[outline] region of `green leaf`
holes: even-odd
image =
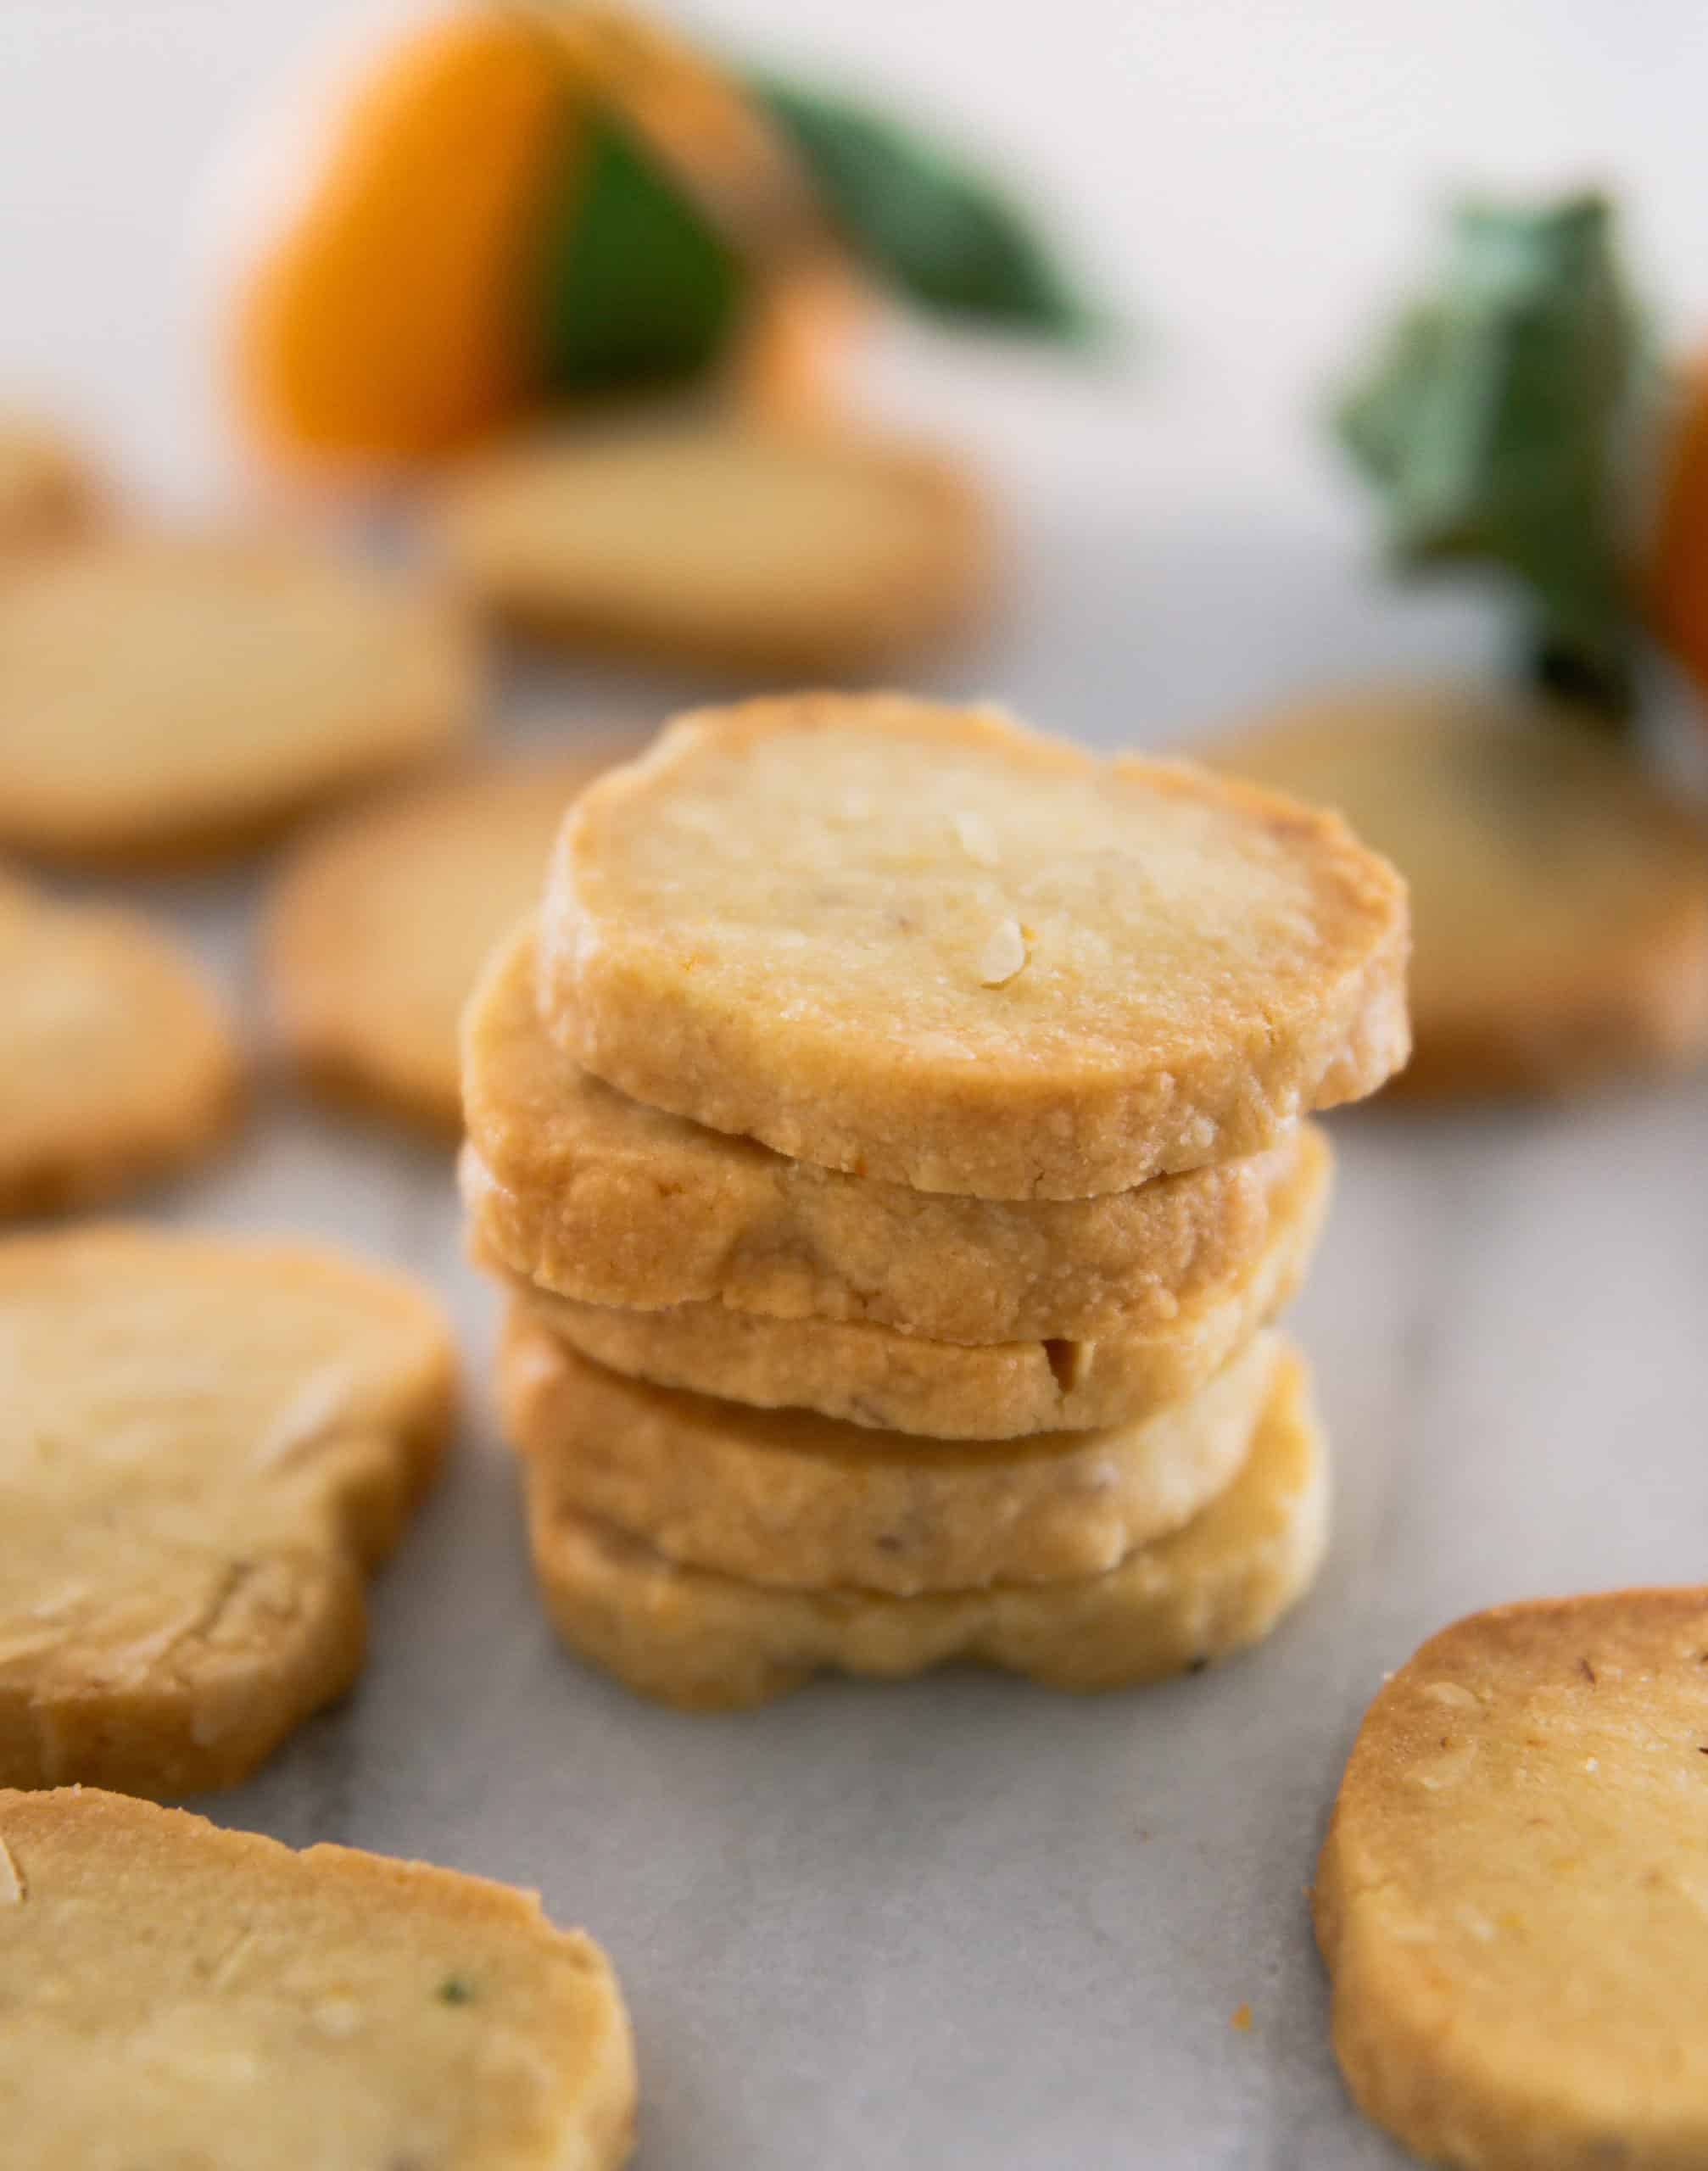
[[[691,198],[656,162],[629,129],[607,113],[575,126],[570,157],[555,197],[544,243],[544,358],[547,384],[554,391],[586,393],[680,381],[702,372],[721,351],[734,321],[744,279],[739,260]]]
[[[781,127],[810,171],[846,242],[886,282],[929,311],[1058,341],[1083,342],[1093,322],[1026,219],[992,182],[889,118],[858,104],[761,76],[748,87]]]
[[[1467,564],[1492,566],[1520,584],[1532,618],[1527,641],[1538,676],[1615,711],[1627,706],[1640,628],[1627,578],[1627,492],[1631,444],[1652,388],[1641,325],[1618,265],[1610,209],[1599,197],[1578,196],[1534,210],[1467,204],[1454,216],[1444,274],[1436,292],[1401,315],[1370,371],[1345,399],[1336,418],[1342,439],[1384,499],[1389,547],[1403,568]]]

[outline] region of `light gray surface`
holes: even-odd
[[[1224,1671],[1158,1690],[1081,1701],[970,1673],[896,1687],[823,1686],[754,1716],[694,1720],[642,1705],[557,1650],[531,1597],[514,1482],[486,1408],[492,1301],[461,1263],[448,1168],[441,1157],[269,1098],[231,1164],[169,1201],[170,1211],[220,1223],[321,1232],[424,1273],[454,1303],[468,1354],[470,1412],[445,1485],[378,1589],[371,1664],[353,1702],[309,1727],[255,1783],[207,1807],[295,1842],[334,1837],[539,1884],[555,1916],[587,1923],[614,1953],[636,2015],[644,2074],[644,2171],[869,2171],[875,2164],[1040,2171],[1119,2164],[1348,2171],[1395,2160],[1345,2107],[1324,2043],[1325,1994],[1301,1897],[1345,1747],[1381,1673],[1456,1611],[1525,1593],[1702,1575],[1708,1229],[1701,1174],[1708,1090],[1697,1082],[1571,1114],[1424,1119],[1371,1111],[1337,1123],[1343,1176],[1321,1259],[1296,1321],[1314,1356],[1338,1471],[1335,1543],[1318,1591],[1266,1649]],[[945,673],[1111,739],[1139,712],[1178,723],[1207,685],[1217,710],[1263,683],[1445,642],[1458,620],[1375,597],[1326,538],[1231,522],[1130,535],[1037,506],[1014,635]],[[245,884],[153,891],[235,971],[242,954]],[[581,686],[592,710],[665,699],[613,681]]]

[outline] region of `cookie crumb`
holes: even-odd
[[[1253,2013],[1249,2003],[1242,2001],[1234,2011],[1230,2018],[1230,2024],[1236,2032],[1249,2033],[1253,2026]]]
[[[1027,950],[1021,929],[1017,920],[1010,917],[998,923],[991,931],[981,956],[979,971],[980,983],[987,987],[1000,987],[1016,976],[1027,963]]]
[[[0,1838],[0,1906],[20,1906],[25,1901],[25,1891],[22,1874],[3,1838]]]
[[[995,868],[1000,861],[996,838],[989,824],[982,816],[972,811],[963,811],[953,817],[953,827],[959,843],[968,858],[982,868]]]

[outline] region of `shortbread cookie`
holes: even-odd
[[[990,516],[960,469],[931,453],[835,433],[807,433],[689,417],[601,435],[582,433],[501,455],[471,469],[447,496],[441,526],[442,554],[455,581],[506,622],[544,639],[717,667],[828,676],[891,657],[960,624],[990,586]]]
[[[1417,944],[1410,980],[1416,1051],[1394,1090],[1421,1096],[1569,1093],[1618,1074],[1690,1060],[1708,1046],[1708,829],[1628,754],[1598,741],[1578,723],[1476,689],[1381,689],[1303,705],[1235,737],[1217,751],[1225,764],[1342,808],[1364,836],[1393,857],[1411,885]]]
[[[1374,1091],[1406,1055],[1404,885],[1331,815],[1179,765],[1097,759],[987,713],[888,696],[816,695],[702,712],[670,726],[645,759],[603,778],[571,813],[554,855],[540,924],[539,985],[544,1022],[571,1058],[629,1095],[807,1160],[930,1191],[1010,1198],[1081,1197],[1262,1148],[1301,1113]]]
[[[636,2090],[632,2039],[621,1993],[604,1952],[583,1933],[555,1929],[533,1895],[477,1877],[324,1844],[299,1853],[258,1834],[220,1829],[198,1817],[84,1788],[35,1794],[0,1791],[0,2079],[8,2162],[44,2171],[613,2171],[629,2154]]]
[[[94,526],[100,517],[103,494],[81,460],[50,428],[17,415],[0,412],[0,565],[19,553],[64,540]]]
[[[107,1199],[137,1183],[194,1162],[222,1140],[237,1102],[239,1056],[220,1007],[187,960],[144,919],[124,911],[62,906],[0,874],[0,1214],[35,1214]]]
[[[1301,1361],[1290,1355],[1282,1361],[1248,1459],[1234,1482],[1192,1521],[1101,1576],[1047,1584],[1010,1584],[903,1598],[853,1587],[790,1591],[679,1565],[608,1523],[583,1515],[563,1498],[555,1458],[532,1457],[527,1462],[532,1544],[545,1605],[564,1640],[638,1691],[686,1708],[719,1709],[759,1703],[801,1686],[820,1670],[901,1677],[957,1658],[1003,1666],[1060,1688],[1087,1690],[1136,1684],[1220,1658],[1262,1638],[1309,1584],[1322,1554],[1326,1532],[1327,1469]]]
[[[1110,1571],[1135,1549],[1184,1526],[1230,1483],[1246,1458],[1277,1365],[1278,1337],[1261,1334],[1192,1398],[1139,1424],[1002,1440],[947,1442],[865,1429],[798,1409],[764,1411],[628,1380],[580,1357],[518,1307],[511,1307],[498,1375],[505,1432],[525,1456],[549,1464],[556,1501],[583,1516],[622,1529],[669,1561],[767,1585],[808,1590],[845,1584],[901,1594],[1088,1577]]]
[[[620,751],[616,741],[597,741],[559,755],[482,764],[416,785],[402,787],[332,821],[305,840],[285,869],[272,897],[264,946],[269,1006],[280,1038],[311,1080],[330,1095],[451,1132],[461,1124],[457,1032],[460,1013],[488,952],[537,896],[552,838],[570,801]]]
[[[0,1241],[0,1784],[48,1785],[75,1781],[152,1794],[232,1783],[251,1772],[304,1716],[349,1685],[363,1655],[363,1577],[389,1549],[433,1469],[451,1410],[454,1358],[438,1307],[409,1283],[315,1249],[139,1228],[98,1226]]]
[[[1266,1251],[1240,1277],[1164,1321],[1145,1317],[1116,1325],[1096,1339],[1024,1341],[973,1347],[923,1339],[877,1324],[785,1320],[704,1302],[649,1311],[576,1304],[509,1276],[517,1302],[550,1331],[600,1364],[641,1380],[760,1408],[808,1410],[854,1424],[942,1439],[996,1440],[1035,1433],[1138,1424],[1194,1393],[1293,1296],[1307,1270],[1327,1206],[1330,1153],[1320,1129],[1310,1126],[1297,1175],[1280,1192]]]
[[[641,1105],[578,1070],[546,1037],[533,1003],[533,937],[524,928],[494,957],[464,1019],[465,1197],[482,1243],[513,1270],[581,1303],[641,1307],[712,1301],[777,1317],[871,1320],[924,1337],[968,1342],[1094,1337],[1148,1322],[1162,1327],[1248,1271],[1270,1243],[1276,1202],[1296,1177],[1302,1150],[1298,1126],[1264,1152],[1086,1200],[1000,1202],[923,1192],[901,1184],[846,1175]]]
[[[1333,2047],[1359,2107],[1426,2159],[1477,2171],[1681,2171],[1708,2162],[1708,1588],[1630,1590],[1499,1607],[1460,1621],[1431,1639],[1379,1690],[1353,1746],[1314,1892],[1317,1934],[1333,1978]]]
[[[475,656],[466,628],[448,606],[391,578],[292,547],[216,539],[131,539],[95,540],[25,563],[0,586],[0,842],[79,861],[148,862],[193,857],[248,843],[320,796],[403,767],[455,739],[472,718]]]

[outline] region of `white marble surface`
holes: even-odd
[[[1421,1119],[1376,1112],[1337,1123],[1343,1175],[1327,1242],[1296,1323],[1314,1351],[1339,1472],[1335,1544],[1316,1593],[1266,1649],[1228,1669],[1157,1691],[1080,1702],[972,1674],[891,1688],[829,1685],[752,1716],[694,1721],[638,1704],[557,1650],[531,1599],[514,1484],[487,1410],[491,1302],[461,1264],[448,1168],[441,1157],[305,1111],[276,1082],[227,1163],[157,1205],[182,1219],[326,1234],[422,1273],[454,1303],[468,1354],[468,1413],[446,1482],[377,1592],[372,1659],[357,1696],[304,1730],[254,1784],[207,1807],[296,1842],[337,1837],[539,1884],[555,1914],[588,1923],[614,1952],[636,2013],[645,2082],[642,2171],[1365,2171],[1399,2159],[1346,2109],[1324,2043],[1325,1992],[1300,1898],[1346,1745],[1380,1674],[1454,1612],[1505,1596],[1635,1580],[1700,1577],[1708,1485],[1708,1086],[1699,1080],[1567,1114]],[[907,348],[886,358],[888,394],[982,441],[1014,498],[1021,570],[1001,633],[934,675],[1104,743],[1158,744],[1277,689],[1354,672],[1493,655],[1493,626],[1470,604],[1387,597],[1362,578],[1360,521],[1298,421],[1348,312],[1404,255],[1424,181],[1455,170],[1558,171],[1588,161],[1646,185],[1642,233],[1682,308],[1708,299],[1700,153],[1700,11],[1435,0],[1428,8],[1057,1],[1046,51],[1035,20],[960,1],[861,12],[750,0],[724,15],[751,36],[778,23],[942,87],[1053,172],[1119,293],[1143,298],[1160,330],[1136,377],[1089,384]],[[190,400],[181,329],[156,322],[147,251],[165,252],[211,146],[329,0],[221,8],[209,0],[0,0],[0,380],[49,381],[145,481],[193,499],[217,484],[212,424]],[[247,879],[148,890],[243,990],[252,886]],[[512,706],[654,714],[681,691],[612,678],[522,688]]]

